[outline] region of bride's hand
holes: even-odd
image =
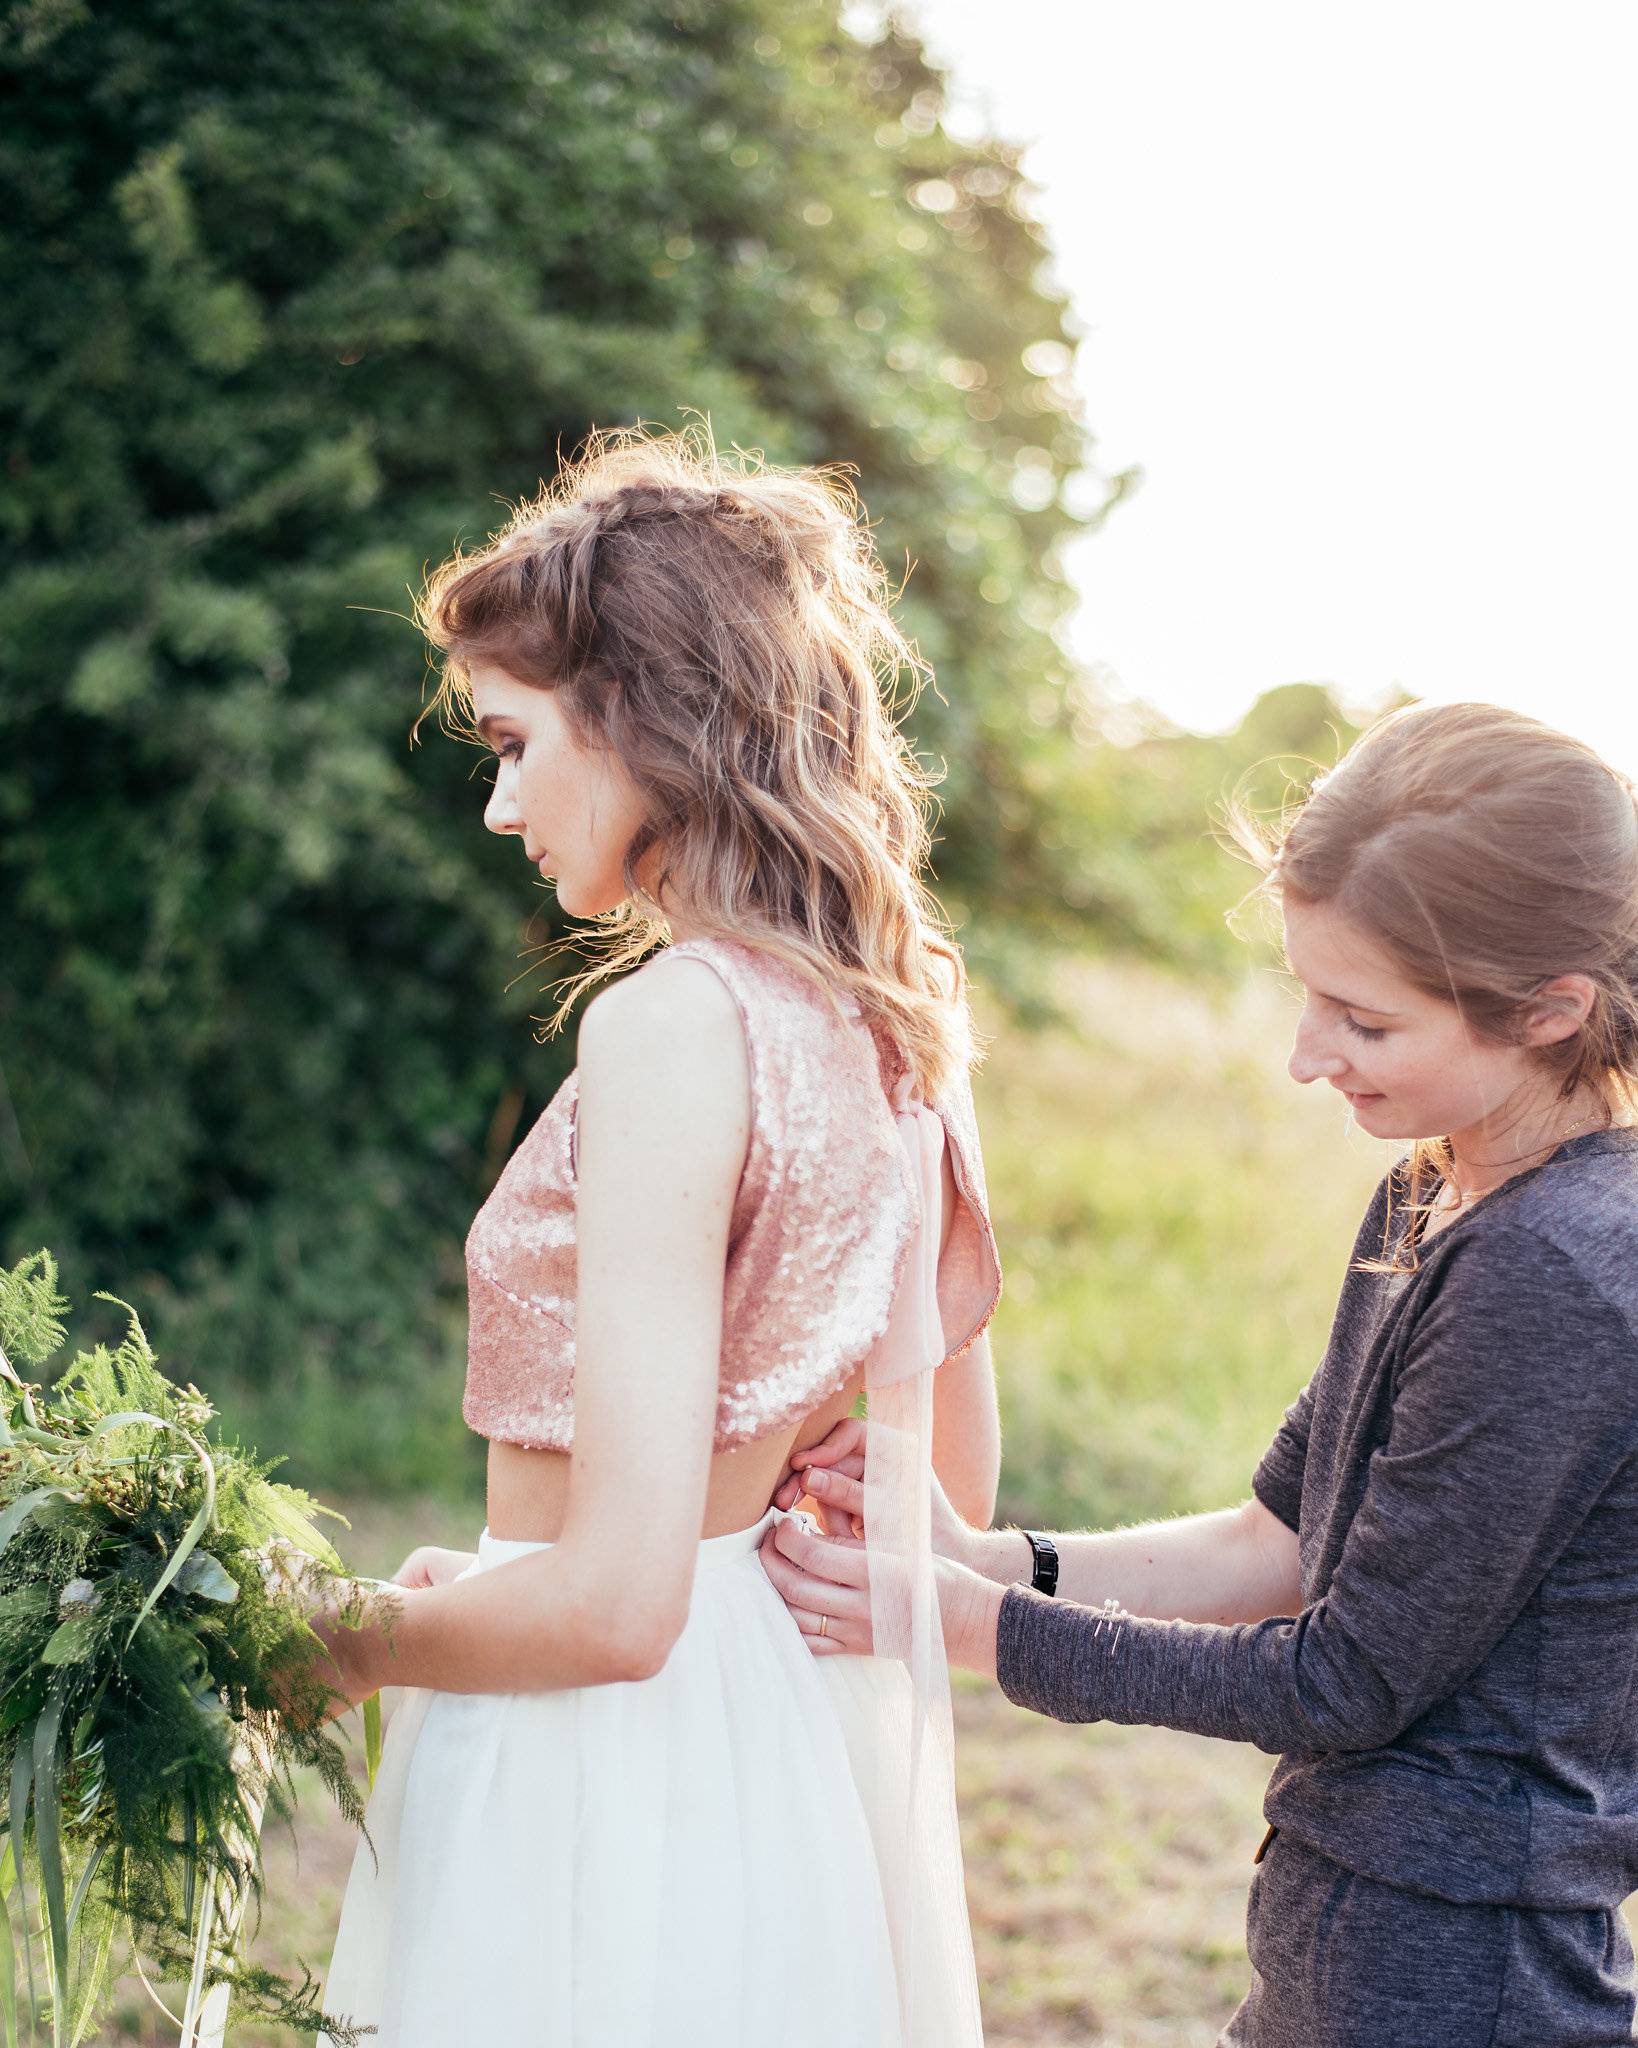
[[[392,1584],[421,1589],[442,1585],[459,1575],[475,1561],[475,1554],[435,1546],[423,1545],[412,1551],[392,1576]]]
[[[261,1553],[261,1569],[270,1591],[299,1601],[311,1636],[293,1663],[269,1671],[269,1683],[280,1711],[306,1724],[331,1720],[380,1689],[383,1627],[391,1621],[382,1597],[383,1581],[354,1579],[325,1572],[292,1545],[277,1539]]]

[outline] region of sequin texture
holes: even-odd
[[[800,972],[746,944],[703,939],[677,943],[639,971],[663,974],[668,958],[696,957],[717,972],[736,1002],[746,1037],[751,1093],[750,1138],[730,1230],[714,1449],[721,1451],[791,1427],[852,1378],[885,1328],[912,1234],[916,1200],[893,1121],[893,1097],[903,1093],[902,1059],[870,1033],[847,998],[844,1018]],[[574,1149],[577,1082],[572,1074],[520,1143],[472,1225],[467,1241],[469,1335],[464,1419],[484,1437],[540,1448],[566,1449],[572,1444],[576,1266]],[[993,1313],[1002,1285],[970,1090],[964,1076],[933,1104],[945,1124],[960,1203],[939,1268],[938,1297],[949,1357],[976,1340]]]

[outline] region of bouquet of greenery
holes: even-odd
[[[326,1719],[335,1705],[308,1621],[313,1584],[341,1574],[340,1560],[311,1518],[321,1511],[305,1494],[267,1478],[273,1465],[207,1431],[214,1410],[192,1384],[178,1389],[159,1370],[134,1310],[107,1294],[130,1318],[124,1341],[75,1354],[48,1393],[17,1372],[42,1366],[66,1341],[55,1261],[43,1250],[0,1276],[0,1787],[5,1835],[0,1864],[0,2018],[8,2048],[32,2037],[49,2007],[52,2048],[77,2048],[105,2001],[114,1936],[122,1931],[150,1994],[154,1978],[188,1985],[183,2014],[166,2011],[186,2048],[220,2038],[229,1996],[251,2013],[349,2043],[356,2034],[323,2014],[310,1972],[298,1986],[246,1960],[245,1907],[262,1893],[258,1842],[264,1807],[287,1817],[297,1768],[315,1769],[348,1819],[363,1825],[362,1801]],[[349,1581],[338,1611],[356,1624],[367,1595]],[[364,1713],[371,1776],[379,1746],[379,1703]]]

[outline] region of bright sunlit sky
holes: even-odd
[[[1070,556],[1081,603],[1073,642],[1117,694],[1146,698],[1182,725],[1229,726],[1265,687],[1322,679],[1365,706],[1397,683],[1425,697],[1489,697],[1571,728],[1638,773],[1638,396],[1638,296],[1638,9],[1627,0],[1375,0],[1367,7],[1299,0],[903,0],[957,89],[951,127],[1019,140],[1080,326],[1079,377],[1103,468],[1143,467],[1142,490]]]

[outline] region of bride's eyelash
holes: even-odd
[[[1343,1021],[1347,1028],[1362,1039],[1373,1041],[1382,1039],[1386,1034],[1384,1027],[1368,1027],[1361,1024],[1352,1017],[1345,1015]]]

